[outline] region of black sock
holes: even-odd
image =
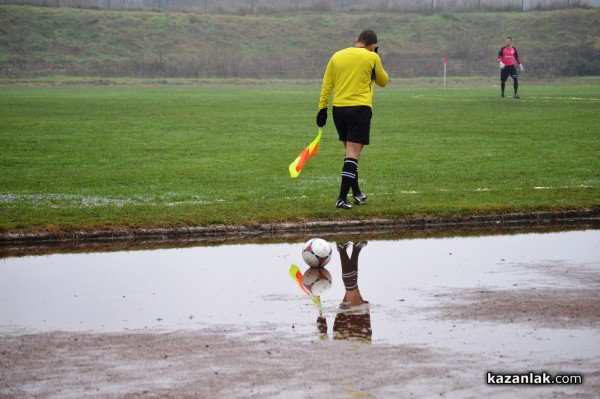
[[[346,198],[350,189],[354,184],[356,180],[358,166],[357,164],[357,160],[352,158],[345,158],[343,168],[341,174],[342,177],[340,191],[339,200],[346,200]]]
[[[501,82],[501,90],[502,94],[504,94],[505,88],[505,82]]]
[[[518,88],[518,82],[515,78],[514,83],[514,93],[517,94]]]

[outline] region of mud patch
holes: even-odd
[[[484,289],[456,289],[450,292],[436,295],[444,304],[431,308],[441,317],[446,319],[467,320],[483,322],[488,321],[503,323],[520,323],[549,328],[579,328],[600,327],[600,276],[597,263],[572,263],[561,261],[539,261],[531,263],[515,263],[506,265],[506,271],[526,276],[528,271],[538,271],[537,277],[530,275],[521,283],[515,283],[511,289],[504,288]]]
[[[542,327],[561,328],[600,327],[600,289],[566,289],[544,288],[529,288],[508,291],[504,290],[462,290],[451,293],[437,295],[446,303],[440,306],[429,308],[442,318],[457,320],[490,321],[504,323],[527,323]]]
[[[248,333],[234,334],[214,330],[187,332],[111,334],[80,334],[59,332],[18,336],[5,336],[0,339],[1,359],[0,396],[15,398],[88,397],[106,398],[119,397],[196,397],[219,398],[254,397],[266,398],[313,397],[331,397],[332,392],[345,397],[369,397],[376,392],[394,392],[400,389],[417,392],[426,379],[435,378],[444,379],[451,374],[439,359],[440,355],[430,350],[411,346],[377,346],[349,341],[298,340],[291,336]]]
[[[58,332],[1,336],[0,341],[0,398],[228,398],[273,398],[282,399],[316,397],[347,398],[372,398],[395,397],[428,398],[432,397],[461,398],[470,397],[507,398],[522,397],[535,398],[564,397],[593,398],[600,388],[599,361],[574,359],[545,364],[553,370],[575,370],[584,374],[584,385],[556,386],[490,386],[485,383],[486,370],[516,370],[512,359],[462,353],[413,345],[368,344],[352,341],[307,340],[289,335],[235,331],[226,328],[201,331],[117,333],[94,334]]]

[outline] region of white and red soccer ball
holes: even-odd
[[[312,268],[323,268],[331,260],[332,256],[332,248],[330,244],[326,241],[320,238],[312,238],[304,244],[302,252],[302,256],[306,264]]]
[[[307,269],[302,278],[302,283],[307,292],[313,295],[318,296],[322,295],[326,291],[330,289],[332,285],[332,277],[328,270],[324,268],[311,268],[313,267]]]

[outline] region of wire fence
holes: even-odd
[[[351,12],[355,11],[416,12],[512,11],[520,11],[599,6],[599,0],[0,0],[0,4],[21,4],[51,7],[65,7],[114,10],[190,11],[204,13],[266,14],[276,12],[302,11],[306,10],[321,11],[336,11]]]
[[[146,61],[142,60],[130,61],[97,61],[84,63],[66,62],[51,62],[43,60],[32,61],[14,60],[0,63],[0,77],[19,79],[52,76],[93,77],[183,78],[228,78],[251,79],[321,79],[327,59],[301,59],[291,64],[288,59],[254,60],[242,61],[230,58],[208,58],[204,60],[172,61]],[[600,64],[597,59],[580,59],[575,62],[558,64],[550,57],[540,57],[524,63],[526,76],[537,79],[566,76],[600,76]],[[384,66],[391,78],[443,77],[444,71],[443,55],[430,57],[389,59],[383,58]],[[499,76],[499,68],[494,56],[484,61],[476,62],[450,59],[446,67],[447,77],[467,77],[480,76],[494,78]]]

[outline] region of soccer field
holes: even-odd
[[[375,92],[371,142],[360,159],[361,188],[372,198],[368,204],[349,211],[335,210],[334,203],[338,193],[343,154],[330,114],[318,154],[309,160],[297,180],[290,178],[287,167],[317,133],[315,118],[320,88],[316,86],[184,87],[164,86],[142,87],[5,87],[1,89],[0,124],[0,230],[176,226],[380,217],[387,218],[427,214],[444,215],[600,207],[600,84],[575,84],[520,85],[521,100],[500,97],[497,85],[470,87],[386,87]]]

